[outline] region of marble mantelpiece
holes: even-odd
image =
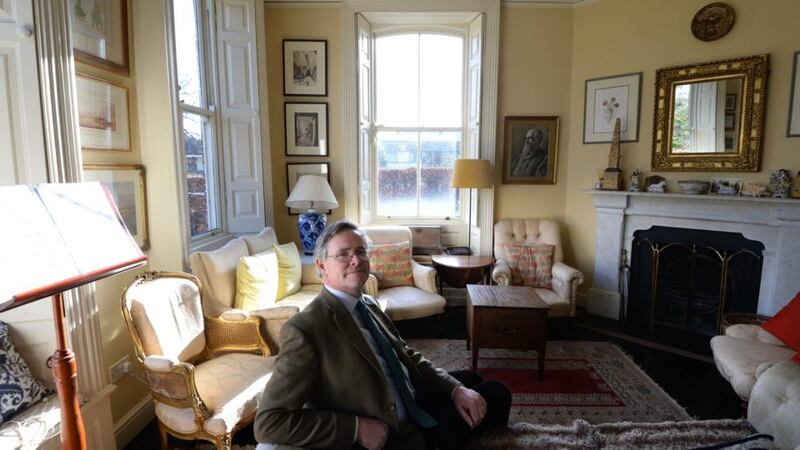
[[[620,296],[619,292],[622,249],[629,255],[634,232],[657,225],[670,227],[732,232],[739,232],[746,238],[762,242],[765,247],[758,306],[759,314],[773,315],[800,291],[800,278],[798,270],[800,266],[800,200],[707,195],[588,190],[584,193],[592,195],[597,214],[594,282],[588,292],[587,309],[590,313],[617,319],[619,314]]]

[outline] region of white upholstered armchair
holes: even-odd
[[[269,349],[259,331],[259,318],[234,315],[212,318],[203,315],[199,282],[194,276],[185,273],[147,272],[140,275],[122,292],[122,312],[138,358],[144,367],[144,376],[150,387],[155,404],[155,412],[160,433],[162,450],[167,450],[167,434],[183,439],[199,439],[213,442],[218,450],[230,450],[232,436],[240,428],[253,422],[260,396],[272,372],[275,357],[268,357]]]
[[[382,304],[386,304],[385,312],[393,320],[403,320],[419,318],[442,313],[446,305],[446,299],[438,294],[436,284],[436,272],[434,268],[422,265],[412,260],[411,262],[413,279],[413,286],[401,286],[385,288],[380,288],[376,277],[371,274],[365,286],[365,293],[373,296]],[[366,227],[360,228],[372,245],[393,244],[407,242],[413,248],[412,233],[408,227],[396,226],[383,226],[379,227]]]
[[[567,265],[563,261],[563,254],[559,226],[553,219],[502,219],[494,225],[494,254],[496,262],[491,276],[496,284],[506,286],[511,284],[511,272],[506,259],[505,244],[549,244],[555,247],[553,257],[551,289],[538,288],[534,289],[546,303],[551,307],[548,314],[550,317],[575,316],[577,287],[583,282],[583,274],[578,270]]]

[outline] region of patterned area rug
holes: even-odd
[[[544,380],[538,381],[536,351],[526,351],[495,349],[480,349],[478,369],[483,378],[501,381],[512,390],[513,396],[510,422],[569,425],[577,418],[593,424],[617,422],[655,422],[689,420],[690,416],[632,361],[629,357],[613,344],[605,342],[553,341],[547,343]],[[471,364],[471,357],[464,340],[409,339],[408,344],[418,350],[436,365],[447,370],[469,369]]]

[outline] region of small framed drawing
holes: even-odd
[[[283,39],[283,48],[284,95],[317,96],[327,96],[327,40],[295,40]]]
[[[77,97],[81,145],[83,149],[98,150],[109,150],[130,151],[128,96],[128,89],[123,86],[114,84],[100,79],[77,73],[76,77]]]
[[[128,230],[136,242],[143,251],[149,249],[148,217],[146,199],[145,170],[144,166],[138,165],[114,164],[83,164],[85,182],[96,181],[101,183],[110,193]]]
[[[735,123],[736,115],[732,113],[726,113],[724,117],[724,126],[725,130],[734,130],[735,128]]]
[[[742,188],[743,183],[743,179],[722,178],[714,177],[712,179],[709,193],[717,195],[727,195],[738,196]]]
[[[75,59],[81,62],[127,75],[129,71],[128,46],[128,0],[69,0],[69,6],[72,19],[72,39],[75,52]]]
[[[585,86],[584,134],[583,143],[611,143],[613,135],[616,118],[621,118],[620,142],[631,142],[638,141],[640,99],[642,72],[587,80]]]
[[[286,163],[287,197],[291,192],[300,177],[308,174],[317,175],[325,178],[330,185],[330,174],[329,163]],[[298,215],[304,212],[304,210],[292,208],[288,208],[290,215]],[[324,213],[327,214],[331,214],[330,209]]]
[[[502,180],[504,184],[556,184],[559,128],[559,118],[555,116],[540,116],[536,117],[505,117],[504,136],[503,172]]]
[[[800,137],[800,71],[797,69],[800,64],[800,51],[794,52],[791,93],[790,99],[787,137]]]
[[[732,93],[730,94],[726,94],[725,99],[725,111],[728,112],[735,112],[737,108],[737,95],[736,93]]]
[[[285,156],[328,156],[327,121],[327,103],[305,103],[285,102]]]

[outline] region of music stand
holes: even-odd
[[[109,192],[96,183],[85,183],[22,185],[0,187],[0,211],[4,211],[4,219],[0,221],[0,271],[5,277],[0,283],[0,312],[52,296],[57,345],[56,351],[48,360],[48,367],[52,368],[60,403],[62,449],[86,450],[86,440],[77,393],[77,366],[74,353],[68,348],[64,323],[63,292],[145,264],[147,259],[129,233]]]

